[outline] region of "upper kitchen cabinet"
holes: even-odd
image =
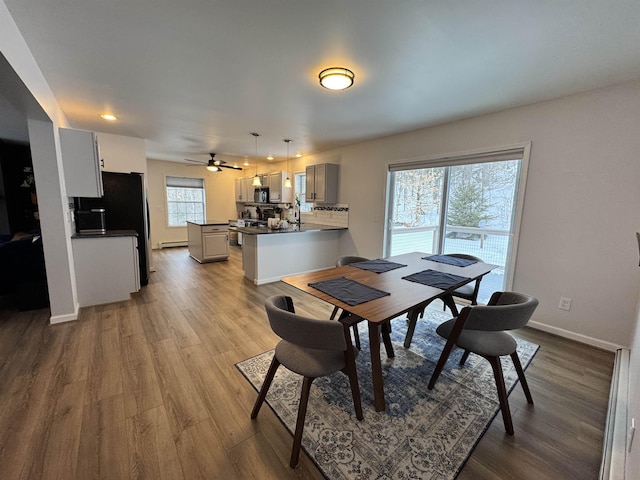
[[[65,181],[67,196],[72,197],[103,197],[103,188],[98,141],[95,133],[89,131],[61,128],[59,130]]]
[[[334,164],[320,164],[318,165],[311,165],[306,167],[306,202],[325,203],[329,203],[333,204],[337,203],[338,183],[338,165]]]
[[[269,184],[268,182],[269,190],[269,201],[272,203],[292,203],[292,188],[285,188],[284,183],[289,173],[282,171],[269,174]]]
[[[255,188],[251,186],[251,184],[253,177],[249,178],[237,178],[234,180],[235,184],[235,201],[239,203],[253,202],[253,190]]]

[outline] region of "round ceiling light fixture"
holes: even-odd
[[[113,121],[117,120],[117,117],[115,115],[111,114],[103,113],[104,114],[100,114],[100,117],[108,121]]]
[[[343,90],[348,88],[354,84],[354,73],[348,69],[340,67],[332,67],[322,70],[319,74],[319,82],[322,87],[332,90]]]

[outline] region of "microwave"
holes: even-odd
[[[76,231],[79,233],[83,233],[87,234],[90,233],[94,234],[99,233],[99,234],[106,233],[105,209],[99,208],[86,210],[80,210],[76,211]]]
[[[257,203],[268,203],[269,199],[269,191],[268,187],[263,187],[261,188],[256,188],[254,191],[254,202]]]

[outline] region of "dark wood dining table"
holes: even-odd
[[[404,314],[408,314],[410,330],[405,341],[405,347],[409,347],[413,330],[419,314],[427,305],[439,297],[458,314],[451,295],[452,291],[489,273],[496,265],[480,262],[462,267],[423,259],[431,254],[415,252],[385,258],[388,261],[406,265],[383,273],[377,273],[349,265],[286,277],[282,281],[342,309],[342,318],[348,320],[347,316],[366,320],[368,327],[375,411],[385,411],[384,386],[380,353],[380,337],[382,328],[388,327],[390,320]],[[345,277],[360,283],[389,293],[389,295],[355,305],[350,305],[309,285],[311,283],[334,279],[339,277]],[[465,279],[446,290],[402,279],[407,276],[427,269],[461,276]],[[393,349],[389,342],[385,342],[387,355],[393,358]]]

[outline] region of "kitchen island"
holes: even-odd
[[[188,247],[190,256],[200,263],[227,260],[229,255],[229,244],[228,221],[209,221],[202,223],[187,221],[188,233]]]
[[[315,271],[334,266],[338,256],[340,235],[348,228],[316,224],[305,223],[291,225],[285,229],[271,229],[265,226],[251,227],[237,227],[238,232],[243,234],[242,256],[243,260],[243,268],[245,277],[257,285],[278,281],[284,277],[296,274]]]

